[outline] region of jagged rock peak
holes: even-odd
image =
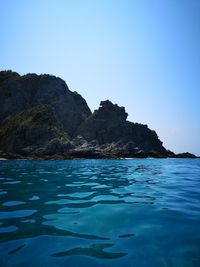
[[[117,141],[119,141],[123,136],[123,132],[126,127],[126,123],[127,123],[126,119],[128,115],[125,111],[125,107],[120,107],[116,104],[113,104],[111,101],[107,100],[101,102],[100,105],[99,109],[94,111],[94,113],[90,116],[82,123],[78,129],[77,134],[81,136],[88,141],[96,140],[99,144],[107,143],[111,143]]]
[[[118,106],[117,104],[113,104],[110,100],[100,101],[100,106],[98,110],[95,110],[93,116],[98,117],[100,117],[106,119],[111,118],[115,120],[116,119],[122,121],[126,121],[128,115],[125,111],[125,108],[123,107]]]

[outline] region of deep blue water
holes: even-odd
[[[108,266],[119,267],[200,267],[200,159],[134,159],[132,160],[83,160],[61,161],[0,161],[0,267],[42,267],[46,266],[51,267],[86,267]]]

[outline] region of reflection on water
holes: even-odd
[[[200,267],[200,209],[199,205],[200,197],[200,159],[139,159],[137,160],[85,160],[63,161],[0,161],[0,266],[74,266],[101,266],[172,267]]]
[[[53,254],[52,256],[58,257],[74,255],[87,255],[92,257],[109,259],[113,259],[121,257],[127,255],[127,253],[118,253],[106,252],[102,249],[109,247],[112,247],[113,245],[114,244],[109,244],[103,243],[105,244],[93,244],[88,248],[74,248],[66,251]]]

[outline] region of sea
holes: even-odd
[[[200,267],[200,159],[150,159],[88,160],[51,160],[47,161],[11,160],[0,161],[0,267],[140,267]]]

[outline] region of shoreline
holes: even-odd
[[[165,156],[162,155],[158,156],[143,156],[145,157],[139,156],[132,156],[128,157],[116,156],[97,156],[92,157],[91,155],[90,157],[84,156],[69,156],[56,154],[54,155],[37,156],[33,155],[28,156],[16,155],[2,156],[0,157],[0,161],[15,160],[31,160],[35,161],[36,160],[40,161],[45,160],[84,160],[82,159],[89,160],[87,159],[96,160],[100,159],[113,160],[124,160],[143,159],[196,159],[200,158],[199,156],[181,156],[183,155]]]

